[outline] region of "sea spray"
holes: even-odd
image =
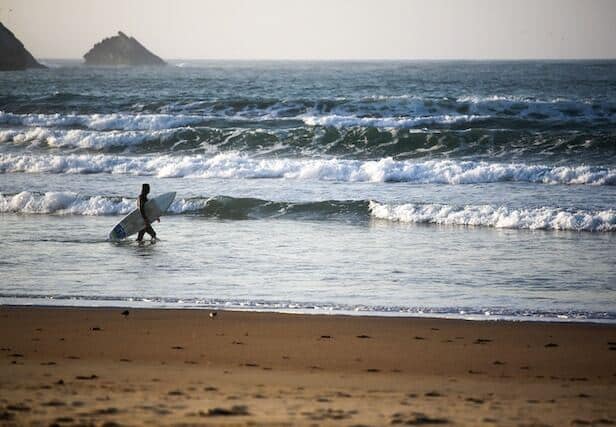
[[[270,158],[255,158],[239,153],[230,152],[209,156],[202,155],[186,156],[126,156],[95,154],[47,155],[27,154],[0,154],[0,173],[50,173],[61,174],[104,173],[175,178],[188,177],[240,179],[276,178],[352,182],[405,182],[422,184],[433,183],[454,185],[499,182],[521,182],[543,184],[616,185],[616,169],[596,166],[555,166],[514,163],[502,163],[479,161],[444,160],[412,161],[397,161],[387,157],[380,160],[314,159]]]

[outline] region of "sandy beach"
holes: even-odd
[[[0,340],[3,363],[0,372],[0,422],[5,425],[432,425],[607,425],[616,424],[616,326],[596,324],[445,320],[440,319],[278,314],[246,312],[192,310],[1,307]]]

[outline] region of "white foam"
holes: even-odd
[[[406,223],[427,223],[448,225],[479,226],[502,228],[540,230],[562,230],[603,232],[616,231],[616,210],[611,210],[593,212],[580,210],[576,211],[568,211],[556,208],[545,207],[529,209],[514,209],[501,206],[496,207],[488,205],[459,207],[437,204],[409,204],[391,205],[371,201],[369,207],[371,214],[374,218]]]
[[[207,199],[177,199],[172,202],[167,211],[176,214],[191,212],[195,212],[204,209],[212,198]]]
[[[49,214],[70,215],[83,215],[90,216],[126,214],[135,208],[135,200],[123,198],[111,198],[100,196],[84,197],[72,192],[48,192],[44,194],[33,193],[26,191],[13,195],[2,195],[0,192],[0,212],[5,213]]]
[[[529,97],[492,95],[488,96],[465,96],[458,98],[425,98],[409,95],[376,95],[356,100],[351,100],[335,106],[326,115],[318,111],[309,111],[301,117],[307,125],[313,125],[341,127],[358,126],[370,126],[392,128],[406,128],[434,124],[455,124],[495,118],[540,120],[552,122],[564,121],[579,122],[602,120],[616,123],[615,102],[593,102],[589,101],[557,98],[547,99],[538,99]]]
[[[357,182],[399,182],[457,184],[468,184],[510,181],[555,184],[616,185],[616,169],[602,167],[529,165],[521,163],[495,163],[472,161],[434,160],[420,162],[408,160],[398,161],[388,158],[379,160],[315,159],[255,158],[232,152],[208,156],[204,155],[182,156],[121,156],[98,154],[64,155],[0,154],[0,173],[106,173],[165,177],[169,178],[190,177],[215,178],[275,178]]]
[[[0,213],[41,214],[68,215],[100,216],[105,215],[124,215],[136,208],[136,200],[131,198],[98,196],[87,196],[72,192],[47,192],[43,194],[24,191],[13,195],[4,195],[0,192]],[[197,199],[175,199],[167,211],[176,214],[195,212],[205,208],[210,199],[195,198]]]
[[[172,136],[177,129],[172,129],[149,131],[124,131],[114,130],[101,132],[97,131],[74,129],[68,130],[41,128],[43,127],[36,127],[19,130],[12,129],[6,130],[0,130],[0,143],[5,143],[10,141],[14,144],[20,145],[39,146],[45,146],[55,148],[82,148],[99,150],[111,147],[127,147],[142,144],[148,141],[153,141]]]
[[[478,205],[456,206],[441,204],[388,204],[370,201],[369,212],[373,218],[395,222],[410,223],[427,223],[445,225],[472,226],[502,228],[538,230],[558,230],[604,232],[616,232],[616,210],[611,209],[602,211],[568,210],[549,207],[515,209],[502,206]],[[0,213],[71,215],[97,216],[106,215],[124,215],[136,208],[135,200],[130,198],[95,196],[85,196],[72,192],[49,192],[42,194],[25,191],[14,195],[4,195],[0,193]],[[195,198],[197,199],[176,199],[169,208],[170,213],[178,214],[202,211],[211,199]]]
[[[451,124],[463,122],[470,122],[487,117],[476,115],[443,115],[431,116],[409,117],[359,117],[352,115],[342,115],[333,114],[320,116],[308,115],[301,118],[307,126],[327,126],[341,128],[361,126],[362,127],[399,128],[410,128],[423,125],[436,124]]]
[[[95,130],[156,130],[169,129],[191,125],[201,122],[204,118],[198,115],[144,114],[117,113],[109,114],[93,114],[89,115],[71,114],[17,114],[0,111],[0,124],[35,127],[82,127]]]
[[[470,96],[457,98],[425,98],[403,94],[388,96],[375,96],[357,99],[333,98],[312,101],[272,100],[268,102],[258,99],[245,99],[238,103],[233,100],[211,100],[186,103],[172,103],[161,107],[161,113],[64,114],[19,114],[0,111],[0,124],[34,127],[78,127],[97,130],[161,130],[193,125],[212,119],[223,119],[259,121],[278,119],[300,120],[310,126],[354,127],[363,126],[390,128],[408,128],[438,124],[449,125],[493,118],[583,122],[587,121],[616,122],[615,103],[555,98],[545,100],[511,96]],[[331,104],[325,114],[322,110],[322,101]]]

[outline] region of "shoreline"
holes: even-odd
[[[360,318],[390,318],[413,319],[455,320],[474,322],[501,322],[524,323],[569,324],[581,324],[616,325],[616,319],[606,318],[607,319],[593,318],[566,317],[559,315],[552,317],[537,317],[529,316],[521,317],[493,314],[488,315],[476,314],[461,315],[455,314],[417,313],[370,311],[336,310],[327,310],[319,311],[307,309],[303,310],[284,309],[280,310],[267,308],[262,309],[254,308],[206,306],[168,306],[126,305],[79,305],[57,304],[18,304],[12,303],[0,303],[0,308],[4,308],[73,309],[112,310],[148,310],[209,311],[274,314],[308,316],[326,316]]]
[[[486,322],[433,318],[311,315],[234,311],[213,310],[0,306],[0,359],[4,362],[0,371],[0,414],[8,424],[51,423],[94,423],[113,422],[119,425],[170,424],[211,425],[314,425],[358,425],[423,424],[437,420],[454,425],[517,425],[533,423],[547,425],[601,425],[616,421],[616,325],[561,322]]]

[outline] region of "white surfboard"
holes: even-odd
[[[144,221],[138,208],[137,208],[122,219],[112,230],[109,234],[109,240],[114,241],[120,241],[140,231],[145,225]],[[174,199],[176,194],[175,192],[168,192],[147,201],[144,207],[147,218],[152,222],[159,218],[167,210]]]

